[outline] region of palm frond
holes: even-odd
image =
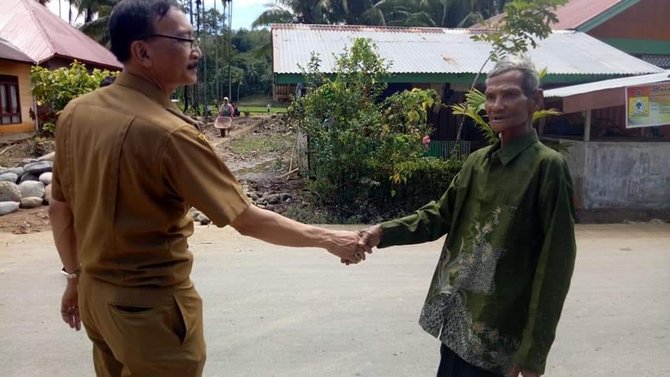
[[[273,23],[292,23],[294,20],[294,15],[289,11],[283,9],[277,8],[272,8],[274,9],[269,9],[260,14],[256,20],[252,23],[251,27],[253,28],[261,26],[267,26]]]
[[[553,116],[561,115],[562,113],[561,112],[557,110],[552,108],[553,109],[539,110],[533,113],[533,123],[536,123],[538,120]]]
[[[79,30],[90,37],[95,40],[99,43],[106,46],[109,42],[110,39],[108,31],[108,27],[109,15],[104,17],[100,17],[79,27]]]

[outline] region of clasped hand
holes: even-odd
[[[381,236],[379,226],[376,225],[369,228],[355,232],[351,231],[338,231],[334,232],[334,247],[327,250],[340,258],[341,263],[348,265],[352,264],[356,264],[366,259],[366,253],[371,254],[373,248],[379,244]]]

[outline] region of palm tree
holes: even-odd
[[[274,4],[269,4],[267,9],[252,23],[252,27],[265,26],[275,23],[295,23],[318,24],[329,23],[327,17],[329,12],[332,7],[332,0],[276,0]]]
[[[109,17],[113,8],[120,0],[75,0],[78,10],[78,15],[85,14],[85,22],[79,29],[93,39],[103,45],[107,45],[109,41],[108,26]]]

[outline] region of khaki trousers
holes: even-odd
[[[206,357],[202,316],[202,301],[195,289],[189,281],[177,288],[157,289],[119,287],[82,275],[78,286],[79,306],[82,322],[90,339],[93,343],[93,354],[96,376],[104,377],[201,377]]]

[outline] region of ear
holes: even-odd
[[[145,41],[139,40],[135,40],[137,41],[133,41],[130,47],[130,53],[131,57],[141,65],[145,67],[150,68],[152,65],[151,53],[150,49],[148,45]]]
[[[531,100],[533,101],[533,105],[534,111],[536,111],[542,109],[544,105],[543,102],[544,100],[543,89],[539,88],[532,93]]]

